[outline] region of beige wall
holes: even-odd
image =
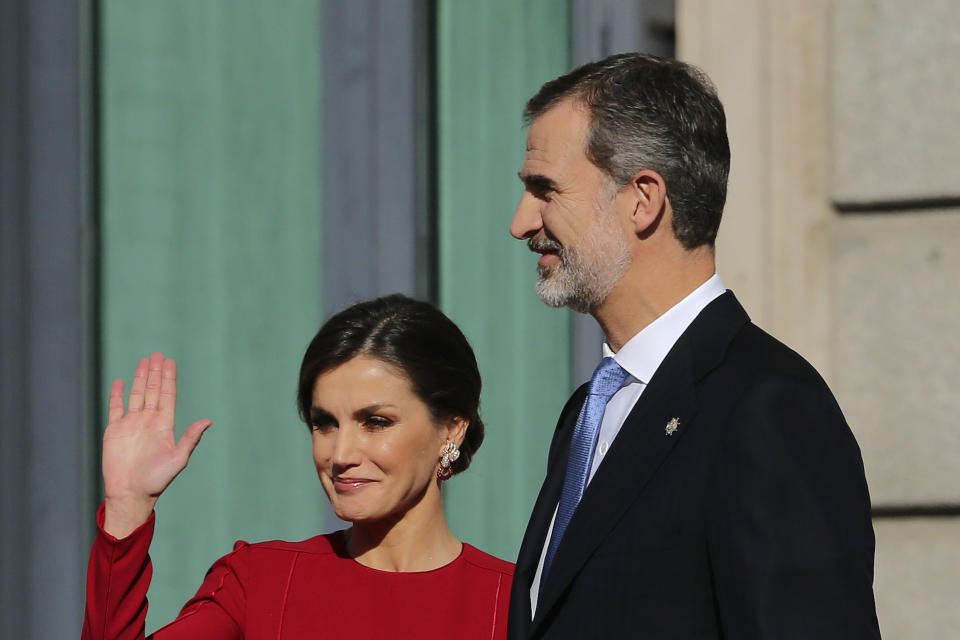
[[[717,84],[727,112],[733,157],[728,202],[718,244],[719,269],[728,287],[736,291],[757,323],[806,356],[829,380],[860,443],[874,504],[885,514],[911,511],[927,517],[876,519],[877,549],[875,589],[884,638],[941,639],[960,629],[960,518],[943,514],[960,513],[960,392],[960,300],[956,282],[960,273],[960,115],[960,5],[951,0],[677,0],[678,56],[704,68]]]

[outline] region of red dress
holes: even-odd
[[[184,606],[176,620],[155,632],[155,640],[189,639],[208,640],[331,638],[410,638],[505,639],[513,566],[464,543],[462,553],[452,562],[440,568],[422,572],[390,572],[367,568],[347,556],[343,531],[296,542],[235,543],[234,551],[218,560],[208,572],[196,595]],[[92,549],[87,578],[87,601],[82,640],[115,640],[144,639],[148,588],[152,571],[148,550],[154,527],[154,516],[126,538],[118,540],[103,531],[103,505],[97,515],[99,530]]]

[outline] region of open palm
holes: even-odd
[[[102,465],[106,503],[105,530],[116,536],[124,535],[147,519],[158,497],[170,483],[186,466],[190,456],[211,421],[205,420],[194,422],[177,442],[174,427],[176,399],[176,362],[154,352],[149,359],[143,358],[137,366],[126,409],[123,400],[124,384],[122,380],[115,380],[110,391],[108,422],[103,439]]]

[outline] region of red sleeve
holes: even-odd
[[[97,513],[98,531],[94,541],[88,567],[86,592],[87,598],[82,640],[141,640],[145,638],[145,620],[147,609],[147,593],[152,573],[152,567],[148,553],[156,519],[152,513],[147,522],[123,539],[117,539],[103,530],[104,510],[102,503]],[[218,560],[208,572],[197,594],[188,602],[175,620],[151,635],[156,640],[198,639],[205,640],[242,640],[246,599],[240,576],[246,574],[246,543],[237,543],[234,552]]]

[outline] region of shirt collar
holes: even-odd
[[[602,348],[604,357],[613,357],[622,368],[628,372],[635,381],[648,383],[674,344],[693,321],[708,304],[727,290],[716,272],[712,277],[631,338],[618,352],[614,353],[605,341]]]

